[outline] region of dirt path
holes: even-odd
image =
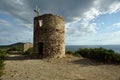
[[[23,56],[19,55],[11,55],[8,60],[5,61],[5,71],[6,73],[3,77],[2,75],[2,80],[120,80],[120,65],[110,65],[99,63],[94,62],[87,59],[70,56],[67,56],[66,58],[55,60],[48,60],[30,59],[24,59]]]

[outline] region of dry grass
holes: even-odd
[[[1,78],[4,80],[120,80],[120,65],[111,65],[100,63],[94,62],[90,60],[84,58],[72,57],[74,56],[67,55],[66,58],[54,60],[50,60],[44,59],[46,60],[32,59],[20,59],[22,58],[17,56],[19,55],[13,55],[10,57],[13,57],[5,61],[5,70],[6,74]]]

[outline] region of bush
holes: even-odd
[[[4,60],[7,55],[8,54],[4,51],[0,50],[0,78],[3,74],[4,64]]]
[[[77,52],[70,51],[66,51],[66,54],[68,54],[79,57],[82,55],[75,53]]]
[[[21,48],[17,47],[14,47],[10,48],[7,50],[8,52],[11,51],[21,51]]]
[[[4,60],[7,55],[6,51],[4,51],[0,50],[0,60]]]
[[[4,65],[4,61],[2,60],[0,60],[0,78],[4,73],[3,74]]]
[[[76,54],[72,51],[66,51],[66,54],[73,54],[71,55]]]
[[[93,48],[95,49],[90,48],[80,49],[75,52],[75,53],[79,54],[83,57],[92,59],[97,61],[111,63],[116,63],[120,64],[120,54],[116,53],[112,50],[108,50],[100,47],[101,48]]]

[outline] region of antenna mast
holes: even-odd
[[[36,6],[36,9],[34,10],[35,14],[35,18],[36,17],[40,15],[40,10],[37,5],[37,1],[35,2]]]

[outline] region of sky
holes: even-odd
[[[0,45],[6,45],[18,42],[33,42],[33,19],[35,14],[34,11],[36,4],[40,9],[40,15],[50,13],[58,15],[63,16],[65,20],[65,29],[66,35],[65,33],[66,38],[65,41],[66,45],[119,45],[120,43],[120,0],[0,0]]]

